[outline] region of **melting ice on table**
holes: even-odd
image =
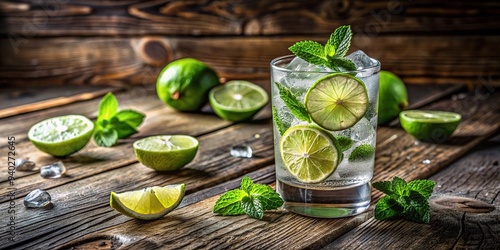
[[[15,166],[16,170],[21,171],[29,171],[33,170],[36,164],[32,161],[24,159],[16,159],[15,162]]]
[[[234,146],[232,147],[230,152],[231,156],[241,158],[251,158],[252,156],[252,148],[246,145],[237,145],[239,146]]]
[[[51,198],[50,194],[46,191],[41,189],[37,189],[32,191],[24,198],[24,203],[25,207],[32,208],[38,208],[46,206],[51,202]]]
[[[52,164],[41,167],[40,172],[41,176],[44,178],[58,178],[65,174],[66,170],[65,165],[60,161],[57,162],[53,163]]]

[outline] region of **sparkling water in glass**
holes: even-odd
[[[376,60],[369,57],[362,51],[357,51],[347,56],[356,66],[357,70],[349,73],[364,82],[367,90],[369,101],[369,106],[364,116],[353,126],[344,130],[336,131],[328,131],[335,136],[344,136],[350,138],[354,144],[347,150],[343,152],[343,158],[334,173],[325,180],[319,183],[302,183],[289,173],[282,161],[280,149],[280,133],[273,121],[276,175],[278,192],[285,201],[285,208],[293,212],[313,217],[332,218],[350,216],[363,212],[369,207],[371,198],[371,181],[373,176],[374,154],[369,158],[362,161],[350,162],[348,158],[352,151],[360,145],[367,144],[375,149],[377,121],[378,94],[380,63]],[[274,59],[271,63],[272,104],[276,110],[275,114],[283,122],[292,126],[307,123],[296,118],[291,112],[280,97],[279,92],[274,83],[276,82],[288,88],[298,100],[304,103],[304,98],[309,88],[320,78],[333,73],[333,70],[325,67],[311,64],[297,57],[291,55]]]

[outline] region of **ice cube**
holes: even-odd
[[[62,161],[57,161],[59,162],[52,163],[52,164],[41,167],[40,170],[41,177],[46,178],[59,178],[65,174],[66,170],[66,169]]]
[[[252,156],[252,148],[246,145],[239,145],[237,146],[233,146],[230,151],[231,156],[239,158],[251,158]]]
[[[301,58],[297,57],[296,57],[284,68],[294,71],[301,71],[320,72],[331,72],[334,71],[324,66],[309,63]]]
[[[355,65],[357,69],[358,70],[370,68],[378,66],[379,64],[377,61],[371,58],[362,51],[360,50],[354,52],[347,56],[345,57],[351,60]],[[374,73],[372,72],[367,71],[369,72],[361,72],[356,75],[358,77],[365,77],[370,75]]]
[[[352,134],[351,133],[351,138],[355,141],[362,141],[374,136],[376,132],[375,131],[374,127],[371,123],[370,121],[363,117],[360,121],[359,121],[350,129]]]
[[[15,166],[16,170],[23,171],[29,171],[33,170],[36,164],[35,163],[35,162],[25,159],[16,159],[15,162]]]
[[[36,189],[32,191],[24,198],[24,203],[25,207],[30,208],[38,208],[46,206],[51,203],[51,198],[50,194],[46,191],[41,189]]]

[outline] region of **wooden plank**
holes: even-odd
[[[500,225],[497,221],[500,217],[500,201],[498,197],[500,193],[499,185],[500,175],[499,167],[500,137],[484,144],[482,148],[474,151],[437,174],[429,178],[437,183],[430,200],[431,210],[431,220],[429,225],[419,224],[401,220],[379,221],[372,219],[329,244],[323,249],[355,249],[360,248],[383,249],[496,249],[500,244]]]
[[[0,28],[0,32],[16,39],[23,39],[35,36],[51,36],[74,35],[78,36],[117,35],[143,35],[147,34],[204,36],[211,35],[273,35],[296,34],[330,34],[332,30],[341,25],[348,23],[352,25],[355,31],[372,35],[392,33],[427,33],[440,34],[444,33],[459,34],[469,33],[494,34],[498,32],[500,6],[497,1],[492,0],[475,3],[467,1],[441,1],[437,3],[430,0],[414,2],[410,1],[359,0],[331,1],[320,0],[308,1],[292,0],[238,2],[221,0],[213,1],[202,0],[194,1],[173,0],[169,1],[118,1],[100,2],[85,0],[66,2],[48,2],[12,0],[7,4],[0,5],[0,22],[4,24]]]
[[[60,200],[65,202],[68,206],[55,206],[54,213],[61,212],[62,216],[54,216],[45,212],[42,219],[34,210],[21,209],[20,230],[33,231],[36,235],[23,234],[15,247],[44,246],[51,248],[76,245],[101,240],[121,244],[125,247],[140,248],[157,246],[168,247],[196,246],[203,247],[275,248],[289,245],[296,248],[317,248],[325,245],[346,232],[367,220],[372,214],[367,213],[354,217],[336,220],[326,220],[302,217],[282,210],[267,214],[264,221],[253,220],[245,216],[229,217],[214,216],[211,211],[213,205],[218,196],[213,196],[225,190],[219,186],[216,192],[209,191],[211,185],[216,184],[211,177],[221,181],[230,180],[234,187],[234,179],[250,171],[264,168],[272,162],[272,138],[268,119],[267,123],[243,124],[210,134],[200,139],[206,142],[205,146],[216,151],[203,153],[204,159],[192,165],[197,171],[182,171],[173,175],[159,175],[145,168],[137,168],[137,164],[125,165],[118,169],[104,171],[100,174],[84,175],[62,186],[52,185],[49,189]],[[435,145],[416,145],[411,137],[400,130],[383,127],[378,132],[386,137],[395,132],[400,138],[392,143],[377,143],[377,159],[384,156],[388,150],[406,150],[416,164],[426,159],[431,159],[430,169],[424,165],[416,168],[408,164],[401,165],[395,158],[390,164],[383,161],[376,161],[375,179],[386,179],[385,172],[396,174],[406,179],[425,178],[458,157],[468,148],[499,130],[500,108],[494,101],[500,94],[496,93],[490,100],[484,100],[476,112],[484,115],[464,116],[464,121],[459,128],[450,146],[444,145],[442,150]],[[107,206],[108,190],[125,190],[158,184],[175,183],[179,181],[184,181],[212,197],[178,209],[164,219],[144,224],[118,215]],[[241,159],[233,163],[224,149],[235,142],[240,142],[240,137],[250,139],[250,143],[259,154],[265,154],[264,158]],[[428,108],[452,108],[454,100],[444,99]],[[93,171],[97,166],[105,168],[104,164],[90,165],[80,168],[76,175],[81,171]],[[430,154],[424,149],[431,147],[439,154]],[[90,234],[82,243],[81,235]],[[472,140],[464,136],[473,136],[478,139]],[[441,162],[433,157],[448,159]],[[260,134],[260,138],[255,137],[256,132]],[[208,159],[213,164],[205,164]],[[312,232],[304,235],[303,231]],[[75,193],[80,195],[76,200]],[[102,152],[103,156],[109,153]],[[257,240],[263,238],[267,241]]]
[[[53,89],[59,94],[57,97],[48,98],[44,100],[36,101],[30,101],[27,103],[19,105],[9,107],[9,108],[0,109],[0,119],[6,117],[18,115],[31,112],[49,108],[56,107],[68,104],[97,98],[102,96],[109,92],[116,92],[118,88],[101,88],[90,91],[85,91],[84,93],[80,93],[67,95],[61,95],[57,88]],[[10,103],[5,103],[8,105],[13,105]],[[13,90],[11,90],[4,90],[9,92]],[[42,96],[46,98],[46,95]],[[9,101],[3,101],[4,103]]]
[[[85,38],[55,38],[49,39],[33,38],[27,43],[20,45],[17,52],[12,48],[9,39],[0,39],[0,47],[5,48],[5,55],[0,60],[0,84],[11,85],[75,85],[79,84],[94,85],[154,85],[161,69],[171,60],[186,57],[194,57],[207,63],[218,72],[219,76],[228,79],[269,79],[269,63],[274,58],[289,54],[288,47],[298,40],[312,39],[324,43],[327,38],[323,35],[314,37],[298,36],[270,37],[204,37],[196,38],[174,37],[108,38],[95,37]],[[406,83],[431,84],[456,83],[474,85],[499,86],[500,56],[492,52],[497,45],[500,36],[459,36],[390,35],[354,39],[351,51],[361,49],[373,57],[381,61],[383,69],[392,71],[401,76]]]

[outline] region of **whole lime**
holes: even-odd
[[[213,87],[219,84],[219,80],[217,74],[206,64],[198,60],[191,58],[184,58],[170,62],[160,73],[157,79],[156,88],[158,98],[174,109],[181,111],[195,111],[201,109],[208,101],[208,91]]]
[[[407,107],[408,103],[407,90],[403,82],[399,77],[392,73],[387,71],[380,71],[379,95],[378,118],[378,124],[385,124],[398,117],[399,113]]]

